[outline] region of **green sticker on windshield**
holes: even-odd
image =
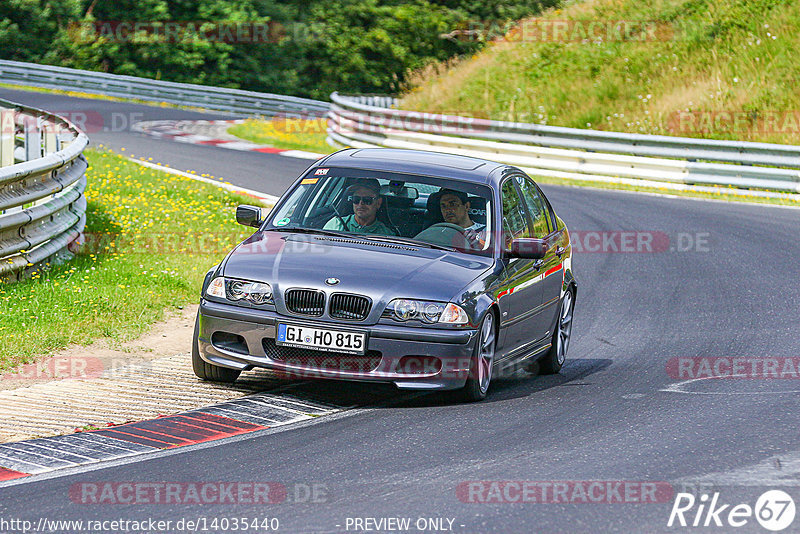
[[[274,223],[275,226],[285,226],[289,224],[290,222],[290,218],[282,218]]]

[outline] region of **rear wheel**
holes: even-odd
[[[198,345],[199,327],[199,312],[196,320],[193,337],[192,346],[192,364],[193,370],[196,376],[204,380],[226,383],[233,383],[239,376],[241,372],[240,370],[223,367],[211,364],[206,362],[201,358]]]
[[[496,342],[494,313],[490,310],[485,316],[480,327],[476,344],[470,367],[469,375],[465,385],[461,392],[463,399],[470,402],[479,401],[485,399],[491,381]]]
[[[571,337],[572,323],[574,308],[574,294],[570,288],[565,293],[561,301],[560,307],[555,329],[552,340],[552,345],[547,354],[537,362],[540,374],[555,374],[559,372],[565,361],[568,348]]]

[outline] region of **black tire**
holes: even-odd
[[[496,342],[495,316],[493,311],[488,311],[484,317],[478,331],[478,336],[471,360],[469,374],[465,385],[459,392],[461,399],[467,402],[473,402],[485,400],[490,385],[492,373],[492,367]],[[490,354],[487,367],[486,354]]]
[[[559,307],[552,339],[552,345],[547,354],[532,365],[538,367],[538,373],[544,375],[550,375],[559,373],[565,361],[571,335],[573,314],[574,312],[574,293],[572,289],[568,289],[561,301]],[[565,314],[565,307],[569,308]]]
[[[204,380],[225,383],[234,383],[239,376],[241,372],[240,370],[228,368],[211,364],[206,362],[201,358],[198,345],[199,327],[199,312],[195,324],[192,345],[192,367],[194,372],[197,377]]]

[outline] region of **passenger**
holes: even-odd
[[[341,218],[337,216],[332,218],[325,224],[324,229],[349,232],[353,233],[370,234],[397,235],[392,230],[377,218],[377,213],[383,203],[383,199],[380,194],[380,185],[377,179],[372,178],[358,179],[359,180],[348,188],[348,201],[352,203],[354,213]]]
[[[475,249],[484,249],[486,238],[486,225],[479,223],[473,222],[469,216],[470,203],[467,194],[463,192],[449,189],[442,189],[437,193],[440,195],[439,204],[443,218],[445,222],[457,225],[464,229],[464,234],[471,247]]]

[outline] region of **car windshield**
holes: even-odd
[[[341,168],[320,168],[311,170],[271,213],[266,228],[276,230],[314,231],[358,235],[368,238],[401,242],[413,242],[421,245],[483,255],[491,255],[492,249],[491,191],[487,186],[458,180]]]

